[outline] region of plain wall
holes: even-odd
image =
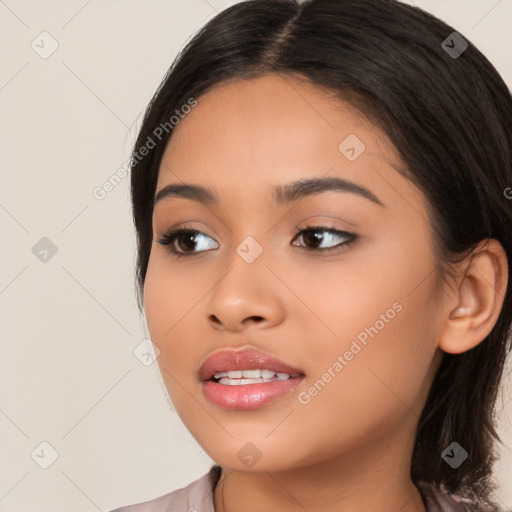
[[[81,0],[44,2],[8,0],[0,3],[0,105],[1,153],[0,223],[1,229],[0,298],[0,512],[90,512],[148,500],[182,487],[204,474],[212,462],[169,408],[156,363],[146,367],[135,355],[147,332],[136,306],[134,290],[135,239],[130,210],[128,176],[100,200],[92,194],[126,163],[134,136],[133,126],[180,48],[212,16],[234,2],[193,0],[187,1]],[[416,1],[415,3],[451,24],[483,51],[510,85],[512,81],[512,3],[507,0]],[[504,443],[497,472],[504,507],[512,510],[512,385],[504,396],[500,430]],[[48,56],[54,44],[59,47]]]

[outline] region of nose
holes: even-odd
[[[203,304],[203,312],[212,328],[225,331],[240,332],[252,325],[259,329],[265,329],[279,325],[285,317],[285,308],[282,294],[284,293],[282,284],[269,269],[261,256],[255,262],[247,263],[236,252],[234,257],[230,258],[227,269],[223,266],[223,274],[207,295]]]

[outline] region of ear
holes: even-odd
[[[457,278],[458,286],[448,302],[446,319],[439,338],[439,348],[447,353],[458,354],[472,349],[485,339],[495,325],[502,307],[507,286],[508,274],[508,267],[506,254],[501,244],[496,239],[484,239],[463,264],[464,271]]]

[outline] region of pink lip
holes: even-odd
[[[232,410],[252,410],[262,407],[295,390],[305,378],[301,370],[290,366],[280,360],[252,349],[244,349],[240,350],[222,350],[210,356],[200,369],[200,377],[203,382],[203,391],[207,399],[221,407]],[[212,379],[215,373],[233,370],[249,370],[251,369],[266,369],[291,375],[298,375],[287,380],[243,385],[228,385],[220,384]]]

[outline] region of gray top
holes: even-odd
[[[213,497],[213,493],[221,474],[221,466],[213,465],[207,473],[185,487],[174,491],[152,500],[141,503],[126,506],[116,509],[110,512],[215,512]],[[440,493],[427,484],[419,483],[418,488],[423,498],[427,512],[476,512],[476,507],[463,502],[455,497]]]

